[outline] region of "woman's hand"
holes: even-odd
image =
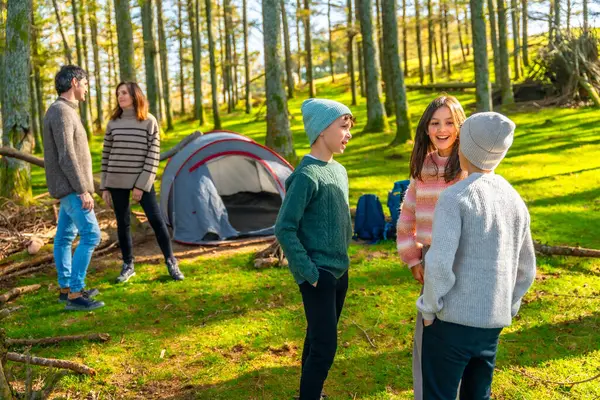
[[[112,208],[112,198],[110,193],[108,190],[104,190],[102,193],[102,198],[108,207]]]
[[[137,188],[134,188],[133,191],[133,195],[132,193],[133,200],[139,203],[142,197],[144,192],[141,190]]]
[[[411,268],[411,272],[415,280],[417,280],[422,286],[424,283],[424,268],[421,262]]]

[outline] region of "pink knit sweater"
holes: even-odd
[[[444,169],[448,158],[440,157],[436,151],[429,154],[426,158],[421,176],[423,181],[411,178],[410,184],[401,207],[401,213],[397,223],[397,250],[403,262],[412,267],[420,263],[422,258],[422,246],[431,244],[432,226],[434,210],[440,194],[444,189],[467,177],[466,172],[462,172],[452,181],[447,183],[444,179]],[[435,165],[439,167],[436,175],[435,171]]]

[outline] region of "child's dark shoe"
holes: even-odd
[[[174,257],[170,257],[166,262],[169,274],[172,278],[174,280],[179,281],[184,280],[184,276],[182,272],[180,270],[178,266],[178,262]]]
[[[123,283],[128,281],[131,277],[135,276],[135,274],[134,265],[132,261],[131,263],[125,263],[123,264],[121,274],[117,277],[116,282],[119,283]]]
[[[72,299],[68,299],[65,306],[65,310],[76,311],[89,311],[103,307],[105,304],[101,301],[96,301],[88,297],[82,295],[82,296]]]

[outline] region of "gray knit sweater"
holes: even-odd
[[[47,184],[50,195],[55,198],[61,198],[72,193],[82,194],[86,192],[94,193],[94,188],[91,156],[85,130],[81,122],[76,103],[70,102],[60,96],[48,109],[44,117],[43,130],[45,171]]]
[[[525,203],[511,185],[501,175],[474,173],[467,178],[446,189],[440,196],[434,214],[431,247],[425,258],[424,292],[417,302],[417,307],[423,314],[423,319],[432,320],[436,317],[444,321],[479,328],[496,328],[509,326],[513,317],[517,314],[523,296],[532,284],[536,273],[535,255],[530,230],[530,218]]]
[[[150,192],[155,180],[160,158],[160,140],[158,124],[154,116],[148,113],[148,119],[141,121],[137,120],[133,108],[124,110],[120,118],[110,121],[107,126],[104,141],[102,160],[101,189],[130,189],[137,188],[146,192]]]

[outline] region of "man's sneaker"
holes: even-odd
[[[98,289],[94,288],[87,290],[82,290],[81,292],[84,297],[93,298],[99,294],[99,293]],[[66,303],[68,299],[68,293],[61,293],[63,292],[59,293],[59,300],[58,298],[59,303]]]
[[[96,301],[90,298],[83,296],[73,299],[69,299],[65,306],[65,310],[80,311],[88,311],[103,307],[105,303],[101,301]]]
[[[125,263],[123,264],[121,273],[118,278],[117,276],[116,282],[118,283],[122,283],[126,282],[132,277],[136,275],[133,262],[131,263]]]
[[[168,259],[167,259],[166,263],[168,270],[169,273],[173,280],[180,281],[184,279],[184,277],[183,273],[179,269],[177,260],[173,257],[172,257]]]

